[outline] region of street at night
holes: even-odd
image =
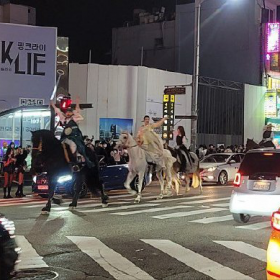
[[[123,191],[114,192],[110,193],[110,203],[108,208],[102,208],[98,199],[85,198],[81,200],[75,211],[68,211],[69,199],[64,199],[62,206],[53,206],[50,216],[40,216],[40,211],[44,203],[42,199],[31,195],[19,200],[14,199],[7,201],[1,200],[1,210],[11,219],[15,222],[18,245],[22,248],[21,261],[19,267],[22,271],[38,269],[38,276],[43,271],[56,271],[59,275],[59,279],[164,279],[265,279],[266,250],[270,233],[270,223],[269,218],[253,217],[248,224],[239,224],[234,222],[228,208],[232,187],[205,186],[201,196],[196,189],[192,189],[188,194],[157,200],[159,187],[155,185],[145,189],[142,203],[135,205],[132,197]]]

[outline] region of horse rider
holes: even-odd
[[[274,136],[274,132],[273,134],[272,128],[275,127],[271,124],[269,124],[265,126],[263,132],[264,130],[263,134],[263,138],[259,145],[265,147],[271,147],[275,149],[276,149],[276,148],[273,142]]]
[[[139,129],[137,137],[137,141],[139,146],[146,151],[147,161],[150,163],[156,164],[158,170],[165,169],[165,165],[164,161],[163,156],[164,149],[162,140],[154,131],[154,129],[159,127],[163,125],[167,118],[163,118],[159,121],[155,123],[151,124],[150,122],[150,118],[147,114],[142,121],[144,121],[144,125]]]
[[[75,110],[74,111],[71,107],[67,108],[65,113],[60,110],[60,109],[56,107],[52,100],[50,104],[53,108],[55,112],[59,117],[63,130],[61,137],[61,142],[69,145],[72,154],[74,155],[78,162],[80,162],[84,160],[89,168],[93,167],[93,163],[89,159],[86,154],[86,149],[82,133],[78,126],[79,123],[84,120],[83,116],[80,113],[79,98],[77,98]],[[83,159],[79,160],[79,154]]]

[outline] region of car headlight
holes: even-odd
[[[36,185],[37,180],[37,176],[34,176],[33,179],[33,181]]]
[[[218,168],[216,167],[212,167],[207,169],[208,172],[212,172],[216,170]]]
[[[72,176],[70,175],[66,175],[64,176],[60,176],[57,181],[57,182],[61,184],[62,183],[66,183],[64,182],[71,181],[72,180]]]

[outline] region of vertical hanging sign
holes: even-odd
[[[173,140],[173,131],[174,121],[175,101],[175,95],[168,94],[164,94],[163,97],[163,116],[167,118],[169,118],[163,123],[162,136],[163,140],[168,140],[166,141]]]

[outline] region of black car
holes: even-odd
[[[19,250],[15,241],[15,227],[13,222],[4,217],[4,215],[0,214],[0,279],[3,280],[11,279],[14,273],[15,264],[16,264],[18,257],[18,252]]]

